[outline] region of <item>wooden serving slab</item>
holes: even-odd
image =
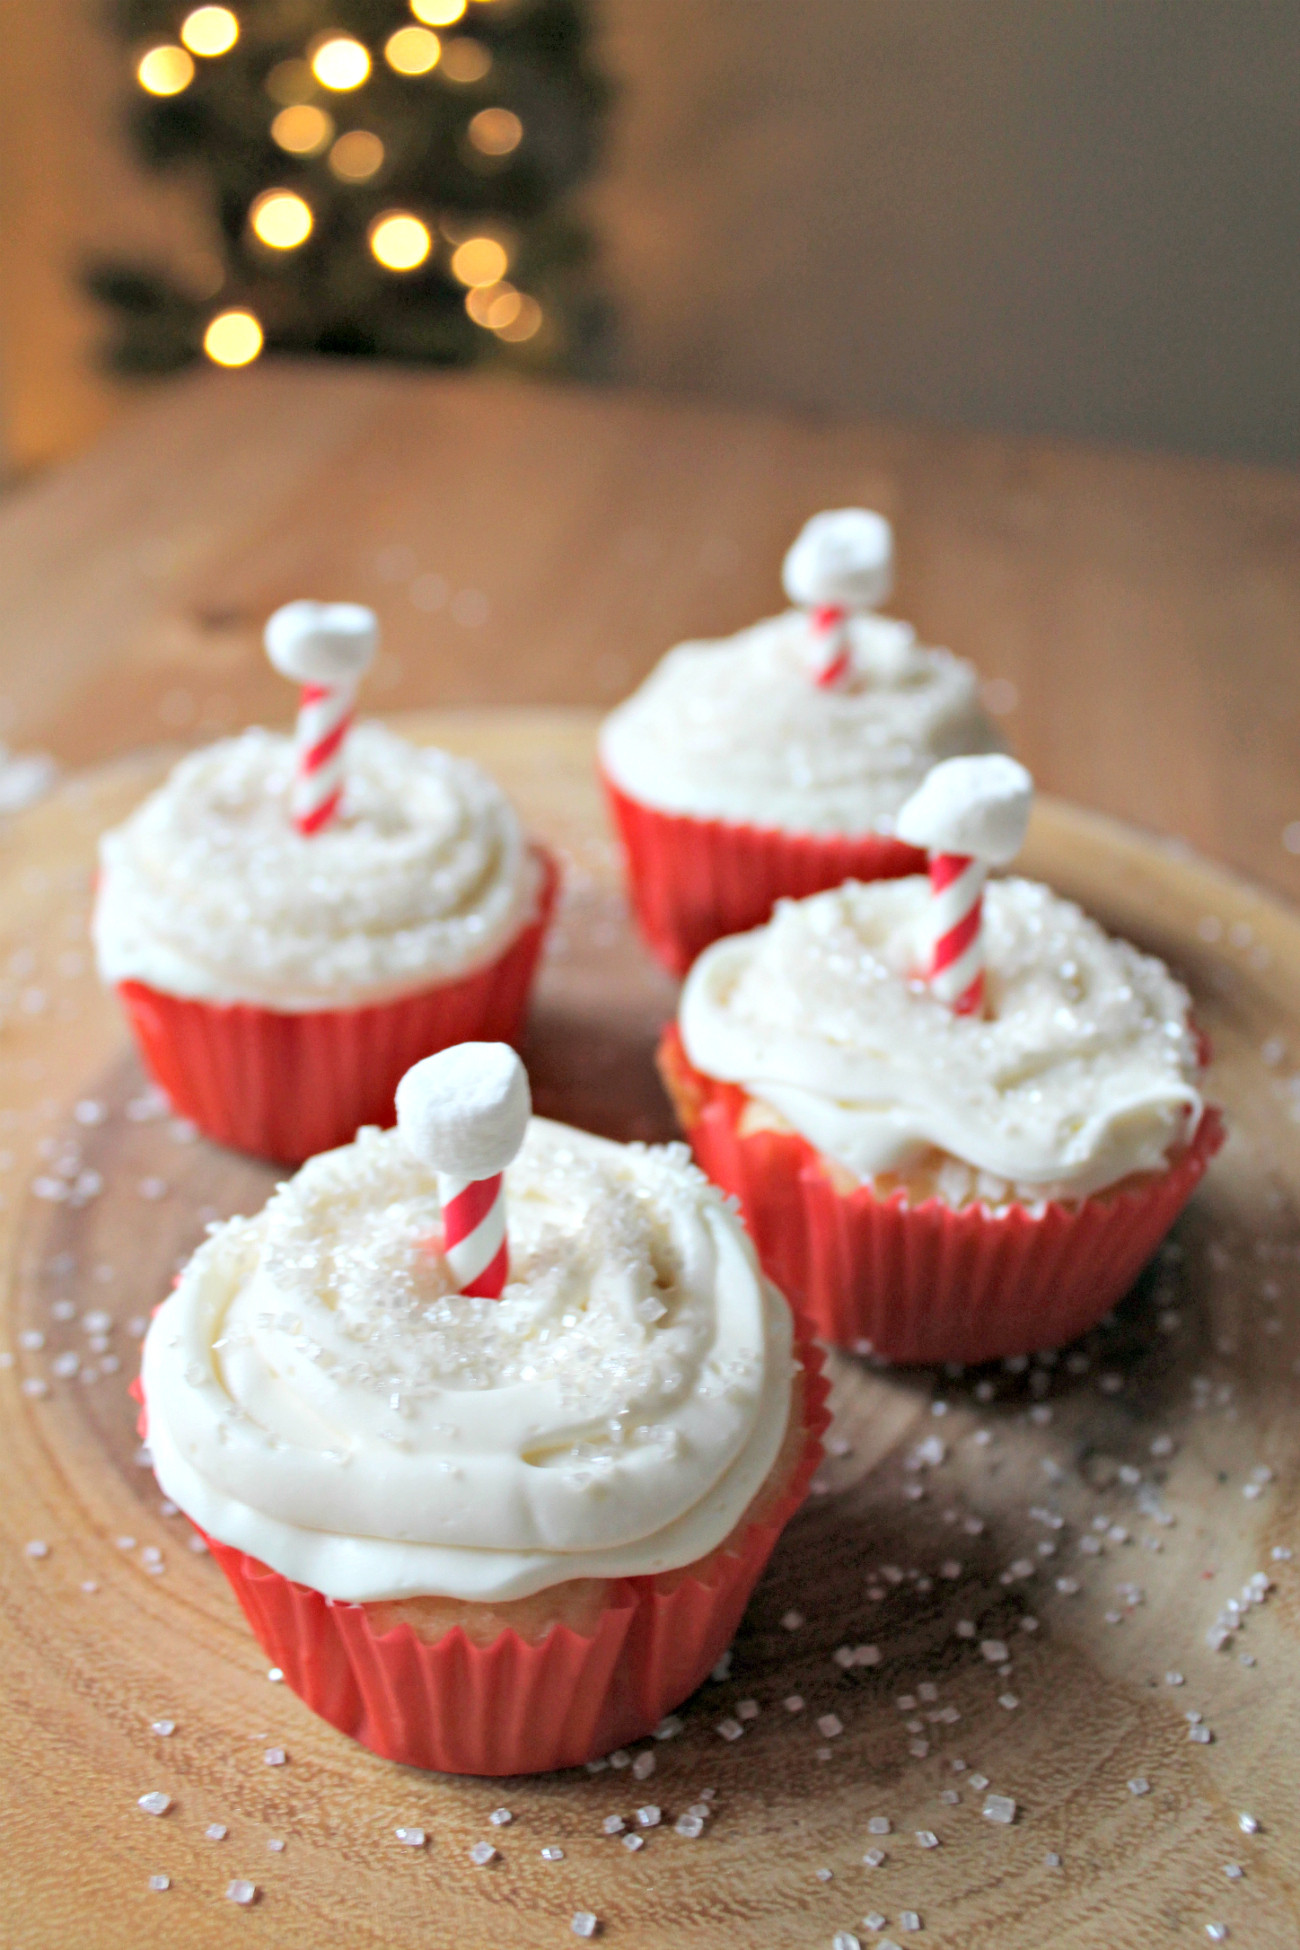
[[[894,1372],[835,1356],[833,1452],[760,1587],[735,1645],[731,1671],[682,1707],[680,1731],[600,1770],[498,1783],[427,1776],[382,1763],[317,1721],[268,1672],[220,1575],[161,1497],[137,1446],[128,1389],[143,1321],[210,1220],[259,1206],[277,1175],[176,1126],[146,1088],[112,998],[99,993],[84,940],[96,836],[163,774],[166,755],[145,755],[78,778],[0,833],[0,1236],[7,1293],[3,1361],[0,1934],[6,1946],[210,1945],[491,1947],[571,1943],[574,1913],[592,1911],[611,1946],[830,1946],[836,1931],[907,1944],[913,1914],[935,1950],[1072,1950],[1228,1942],[1289,1950],[1300,1940],[1300,1556],[1300,1422],[1300,920],[1272,899],[1179,850],[1059,803],[1039,803],[1024,865],[1178,967],[1216,1047],[1212,1084],[1233,1132],[1171,1245],[1110,1323],[1073,1350],[976,1373]],[[579,712],[420,717],[407,730],[483,760],[565,862],[568,890],[537,1000],[527,1055],[539,1110],[623,1139],[673,1135],[650,1053],[675,992],[631,937],[592,774],[592,718]],[[677,1832],[677,1818],[706,1799],[713,1809],[699,1838]],[[1010,1823],[985,1818],[986,1794],[1015,1801]],[[251,1909],[226,1900],[236,1878],[258,1885]],[[1215,1650],[1207,1638],[1221,1618],[1246,1620]],[[136,1806],[152,1790],[171,1797],[160,1818]],[[499,1854],[480,1868],[468,1851],[486,1839]],[[397,1827],[425,1829],[422,1849],[396,1840]],[[616,1814],[644,1846],[603,1831]],[[634,1810],[652,1805],[663,1820],[637,1830]]]

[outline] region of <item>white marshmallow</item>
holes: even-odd
[[[396,1091],[397,1126],[410,1151],[441,1173],[468,1180],[485,1179],[505,1169],[521,1147],[532,1110],[527,1073],[515,1051],[504,1043],[466,1042],[423,1059],[405,1074]]]
[[[970,856],[991,867],[1009,864],[1023,845],[1033,799],[1033,780],[1027,769],[1006,755],[992,754],[952,758],[935,766],[898,813],[895,830],[899,839],[930,852]]]
[[[265,626],[264,643],[270,662],[279,673],[299,683],[335,686],[356,684],[370,665],[377,647],[379,633],[376,615],[368,607],[347,603],[326,604],[300,599],[275,610]]]
[[[809,607],[833,605],[851,609],[871,609],[886,599],[892,590],[893,532],[890,523],[881,515],[863,508],[824,511],[810,518],[783,560],[782,578],[785,591],[794,604]]]

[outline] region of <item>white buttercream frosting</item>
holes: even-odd
[[[854,611],[846,621],[852,664],[843,687],[821,688],[812,679],[816,651],[808,613],[796,608],[719,641],[685,642],[668,653],[641,686],[605,720],[600,733],[600,760],[615,784],[641,802],[664,811],[798,832],[857,835],[892,832],[896,813],[937,760],[998,749],[1001,741],[979,705],[976,672],[948,651],[920,646],[910,625],[871,611]]]
[[[1188,995],[1159,961],[1110,936],[1071,902],[1024,878],[995,881],[984,892],[987,1017],[954,1015],[917,976],[925,941],[929,882],[920,876],[866,885],[853,883],[799,902],[781,902],[767,927],[718,942],[697,961],[682,992],[680,1028],[688,1059],[703,1074],[738,1084],[859,1181],[901,1176],[954,1159],[970,1169],[957,1178],[963,1194],[999,1199],[1081,1198],[1138,1172],[1162,1169],[1199,1121],[1198,1054]]]
[[[495,783],[475,764],[433,749],[417,747],[376,723],[361,723],[348,736],[345,792],[339,816],[311,838],[297,833],[288,808],[295,758],[291,739],[257,728],[188,755],[123,824],[104,835],[93,929],[100,974],[109,983],[133,979],[182,997],[295,1011],[364,1004],[462,976],[496,958],[536,912],[540,873],[512,807]]]
[[[506,1178],[511,1274],[500,1302],[454,1294],[441,1252],[437,1178],[396,1133],[365,1129],[354,1144],[311,1160],[257,1215],[215,1228],[150,1326],[142,1364],[151,1451],[164,1491],[210,1534],[331,1597],[359,1601],[437,1594],[471,1600],[510,1600],[573,1578],[653,1574],[698,1560],[728,1537],[775,1465],[791,1411],[794,1366],[789,1309],[761,1274],[740,1221],[679,1148],[624,1147],[536,1118]]]

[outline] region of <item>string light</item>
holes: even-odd
[[[386,269],[403,272],[415,269],[427,259],[432,246],[432,238],[426,225],[409,212],[390,212],[377,219],[370,229],[369,242],[374,257]]]
[[[329,166],[336,177],[345,182],[361,182],[369,179],[381,168],[385,157],[384,145],[378,136],[366,130],[352,130],[339,137],[330,153]]]
[[[228,369],[247,365],[257,358],[263,347],[263,335],[260,323],[252,313],[240,308],[218,314],[209,324],[204,339],[204,352],[215,363]]]
[[[441,55],[441,43],[437,35],[425,27],[409,25],[393,33],[385,45],[385,59],[396,72],[406,75],[417,75],[427,73],[435,67]]]
[[[202,5],[187,15],[180,28],[180,38],[192,54],[211,58],[226,54],[236,43],[239,36],[239,23],[236,17],[228,8],[218,5]]]
[[[324,149],[333,135],[334,123],[328,113],[317,107],[303,104],[286,107],[272,121],[270,132],[276,144],[290,154],[311,156]]]
[[[535,299],[526,294],[520,294],[520,309],[510,322],[492,327],[499,339],[507,343],[522,343],[532,338],[542,326],[544,316],[541,307]]]
[[[151,94],[164,97],[176,95],[183,91],[194,78],[195,68],[191,56],[183,47],[173,44],[164,44],[150,49],[141,57],[136,70],[137,79],[141,87]]]
[[[410,0],[411,11],[417,20],[429,26],[438,27],[451,25],[463,17],[466,11],[466,0]]]
[[[311,58],[312,72],[321,85],[337,92],[348,91],[360,86],[367,78],[371,65],[369,53],[359,41],[347,35],[332,35],[317,47]]]
[[[468,123],[467,134],[471,145],[482,154],[489,157],[503,157],[517,148],[524,134],[521,119],[510,110],[498,107],[490,107],[479,111]]]
[[[472,287],[495,285],[501,281],[508,266],[507,252],[497,240],[483,236],[476,236],[468,239],[454,251],[451,260],[451,272],[462,284]]]
[[[306,240],[313,228],[313,213],[302,197],[290,191],[274,189],[263,193],[256,198],[250,209],[250,223],[258,239],[270,248],[284,250],[296,248]]]
[[[483,79],[491,69],[492,57],[488,49],[480,42],[468,36],[458,36],[444,43],[441,66],[441,71],[447,80],[462,85],[469,85]]]

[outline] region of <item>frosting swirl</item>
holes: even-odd
[[[1035,882],[1015,878],[991,882],[984,895],[986,1018],[954,1015],[915,974],[924,950],[928,882],[915,877],[842,888],[778,907],[768,927],[718,942],[695,963],[683,992],[679,1025],[688,1058],[704,1074],[737,1084],[776,1111],[822,1153],[859,1179],[873,1179],[956,1158],[987,1180],[963,1191],[992,1199],[1081,1198],[1137,1172],[1164,1169],[1170,1149],[1188,1140],[1201,1114],[1198,1051],[1187,994],[1159,961],[1108,935],[1075,905]]]
[[[291,740],[257,728],[188,755],[124,823],[101,837],[101,882],[92,926],[98,962],[104,981],[139,980],[177,995],[223,1003],[248,1002],[288,1011],[365,1003],[469,972],[494,958],[535,913],[540,874],[515,814],[497,785],[473,763],[412,744],[376,723],[362,723],[348,735],[346,790],[340,816],[310,839],[296,832],[288,809],[294,762]]]
[[[716,1547],[736,1525],[774,1464],[787,1428],[793,1372],[791,1315],[762,1275],[740,1222],[679,1148],[623,1147],[537,1118],[508,1173],[510,1277],[500,1302],[453,1293],[443,1256],[426,1243],[440,1226],[436,1175],[392,1132],[364,1129],[354,1144],[313,1159],[255,1216],[215,1228],[154,1320],[144,1346],[143,1377],[154,1466],[165,1492],[210,1533],[336,1599],[367,1600],[436,1594],[472,1600],[518,1598],[571,1578],[640,1575],[685,1565]]]
[[[975,671],[948,651],[920,646],[910,625],[874,612],[856,612],[847,619],[852,668],[844,688],[823,689],[812,680],[810,626],[806,612],[793,609],[719,641],[684,642],[666,655],[643,684],[606,719],[600,733],[600,759],[614,783],[642,802],[668,812],[745,822],[797,832],[859,834],[892,832],[894,815],[937,760],[1000,748],[1001,741],[979,705]]]

